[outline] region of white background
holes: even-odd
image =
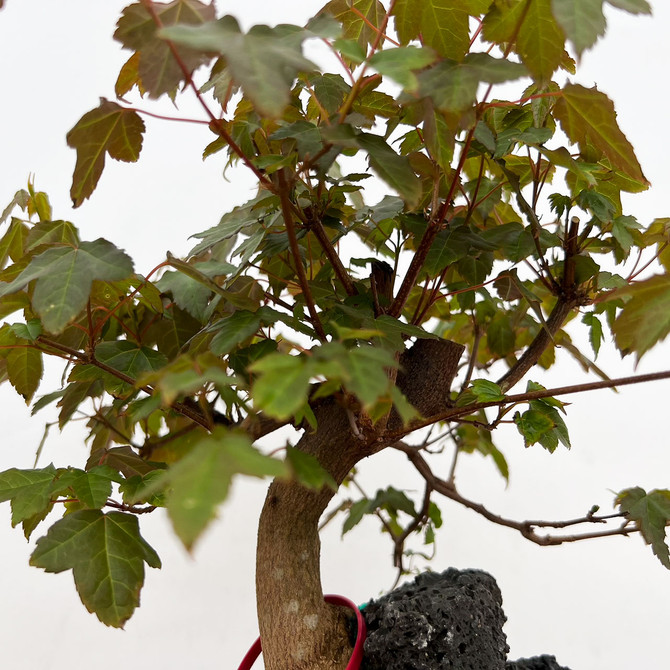
[[[230,173],[231,182],[221,179],[223,159],[217,156],[203,163],[199,152],[211,138],[207,128],[147,119],[148,132],[138,165],[108,163],[95,196],[75,212],[71,212],[68,193],[75,156],[65,145],[65,134],[83,113],[96,106],[100,95],[113,99],[115,76],[127,56],[110,37],[124,1],[8,0],[0,16],[0,210],[33,173],[36,187],[49,192],[56,217],[73,219],[87,240],[102,235],[127,251],[144,274],[165,257],[166,249],[181,255],[191,246],[186,237],[214,225],[224,211],[252,196],[253,181],[246,175]],[[10,529],[9,505],[0,506],[0,656],[4,667],[31,670],[138,667],[236,668],[256,633],[253,571],[256,520],[267,484],[239,480],[220,516],[190,557],[176,541],[162,512],[142,520],[142,532],[163,558],[163,570],[148,570],[141,606],[123,631],[104,628],[79,602],[70,573],[48,575],[27,565],[31,549],[18,529]],[[550,548],[535,547],[509,530],[495,527],[446,501],[434,569],[476,567],[491,571],[503,591],[511,658],[550,652],[573,670],[625,670],[642,666],[664,667],[668,656],[670,576],[638,536]],[[667,433],[668,382],[572,396],[568,419],[574,449],[550,455],[537,448],[525,451],[515,430],[502,434],[500,443],[512,467],[508,489],[489,463],[478,457],[464,458],[458,480],[463,492],[500,513],[517,518],[567,518],[583,514],[595,502],[607,508],[615,491],[628,486],[670,488],[670,454]],[[610,26],[604,42],[584,57],[578,81],[590,86],[595,83],[615,101],[620,124],[635,147],[652,186],[651,192],[626,199],[627,209],[645,225],[658,216],[668,216],[667,47],[670,7],[654,0],[654,19],[609,11]],[[388,544],[372,522],[362,524],[341,542],[337,523],[323,534],[323,580],[325,590],[363,602],[389,588],[394,578]],[[47,414],[32,419],[19,397],[2,387],[0,468],[31,467]],[[280,3],[247,0],[243,3],[219,2],[219,13],[232,13],[250,23],[302,22],[320,7],[318,2]],[[377,485],[417,485],[400,454],[388,453],[362,466],[364,480],[371,493]],[[84,464],[87,454],[78,429],[69,427],[61,436],[54,427],[41,463]],[[631,373],[633,361],[619,359],[610,346],[597,360],[613,377]],[[587,380],[566,358],[544,383],[558,385]],[[667,343],[643,360],[636,372],[670,369]],[[160,107],[166,114],[203,116],[186,96],[177,111],[167,102]]]

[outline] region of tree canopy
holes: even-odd
[[[524,445],[553,452],[570,446],[565,403],[569,393],[669,377],[669,372],[619,379],[608,375],[594,361],[608,332],[622,354],[642,358],[667,332],[669,219],[639,222],[622,203],[621,194],[644,191],[649,185],[606,93],[570,81],[578,57],[605,32],[601,3],[548,0],[452,3],[331,1],[306,25],[255,26],[244,31],[230,15],[217,18],[213,5],[190,0],[169,3],[138,2],[124,9],[113,36],[130,54],[116,81],[117,102],[103,99],[66,134],[76,158],[70,195],[75,208],[93,196],[108,161],[136,162],[140,157],[152,99],[195,95],[213,137],[202,156],[224,153],[229,164],[247,166],[258,182],[256,195],[198,234],[189,255],[140,270],[123,250],[104,239],[83,241],[76,226],[53,212],[47,195],[31,184],[16,193],[0,218],[0,313],[0,375],[37,411],[55,405],[60,429],[86,415],[90,456],[86,463],[0,472],[0,498],[12,502],[12,524],[41,534],[30,563],[51,572],[72,571],[82,603],[107,625],[122,626],[137,605],[146,565],[159,568],[161,559],[139,534],[138,516],[165,506],[177,536],[189,550],[214,517],[235,476],[276,477],[269,499],[290,501],[262,517],[258,554],[272,547],[288,565],[312,550],[317,521],[341,483],[350,484],[356,462],[385,448],[401,450],[424,479],[425,490],[418,498],[389,484],[372,496],[345,496],[338,508],[347,533],[366,515],[376,515],[393,544],[395,566],[407,570],[408,542],[418,534],[429,547],[441,522],[439,493],[541,544],[639,532],[663,565],[670,568],[665,532],[670,516],[670,491],[631,486],[615,493],[613,514],[592,510],[569,522],[530,522],[501,518],[461,494],[454,483],[458,454],[481,453],[508,479],[508,464],[494,437],[499,425],[514,424]],[[548,369],[572,356],[596,381],[548,391],[533,378],[537,368]],[[268,453],[254,446],[257,439],[289,424],[303,433],[297,445]],[[40,387],[45,357],[64,360],[63,385]],[[439,475],[430,467],[430,453],[439,448],[455,453],[451,472]],[[285,533],[293,514],[314,512],[299,538]],[[307,612],[321,596],[316,578],[303,586]],[[286,649],[272,641],[269,667],[284,667]],[[572,329],[578,321],[589,335],[590,352],[574,342]],[[609,3],[635,14],[650,10],[643,0]],[[291,624],[259,612],[262,632]],[[286,582],[277,602],[297,592],[298,572]],[[546,529],[599,524],[576,534]],[[330,635],[338,618],[333,612],[320,634]],[[331,58],[305,54],[317,42]],[[259,603],[268,595],[260,566]]]

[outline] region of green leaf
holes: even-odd
[[[490,351],[497,356],[504,357],[513,352],[515,348],[516,340],[516,334],[508,315],[504,313],[499,313],[494,316],[486,330],[487,345]]]
[[[62,246],[50,248],[32,259],[26,268],[10,283],[0,283],[0,296],[23,290],[31,281],[37,280],[33,296],[32,306],[40,317],[45,330],[55,334],[59,333],[84,310],[90,294],[93,280],[114,281],[124,279],[132,273],[133,268],[131,259],[123,252],[106,240],[100,238],[92,242],[82,242],[79,247]]]
[[[446,229],[438,233],[429,250],[422,271],[426,273],[429,277],[434,277],[440,274],[444,269],[465,257],[470,250],[471,242],[468,231],[464,227],[458,228],[450,226]]]
[[[307,391],[312,373],[312,369],[307,360],[302,356],[294,356],[276,353],[268,355],[252,364],[249,368],[253,373],[260,373],[253,385],[253,395],[255,403],[268,414],[280,420],[288,419],[305,403]]]
[[[552,454],[557,447],[559,442],[564,445],[569,450],[571,446],[567,426],[555,407],[551,405],[559,402],[552,398],[545,398],[547,399],[534,400],[529,403],[531,411],[536,411],[546,416],[553,423],[553,428],[538,437],[538,442]],[[529,382],[529,390],[534,390]]]
[[[86,465],[87,469],[104,464],[123,474],[127,479],[138,475],[143,476],[153,471],[166,467],[162,464],[154,463],[141,458],[130,446],[121,446],[106,448],[92,453],[90,458]]]
[[[653,552],[666,569],[670,569],[670,558],[668,546],[666,542],[666,526],[670,520],[670,490],[653,490],[648,493],[640,487],[635,487],[620,492],[616,499],[616,503],[629,518],[634,521],[641,533],[646,543],[651,545]]]
[[[176,305],[187,312],[196,319],[201,321],[205,319],[205,314],[212,292],[210,288],[197,280],[179,271],[170,271],[164,273],[156,284],[163,293],[170,292]]]
[[[377,402],[379,398],[388,394],[390,386],[387,369],[398,367],[394,356],[386,350],[370,346],[362,346],[349,350],[347,370],[350,376],[347,386],[359,399],[365,407],[370,407]]]
[[[234,208],[223,216],[217,225],[203,232],[191,236],[203,240],[190,251],[190,256],[197,256],[211,249],[216,245],[240,233],[249,233],[249,229],[252,225],[262,222],[268,208],[261,207],[259,203],[267,199],[267,192],[261,192],[258,197],[240,206]]]
[[[41,512],[49,507],[51,496],[51,488],[57,472],[52,464],[45,468],[39,469],[24,470],[13,468],[0,473],[0,502],[11,501],[12,515],[12,526],[15,527],[19,523]]]
[[[315,124],[302,120],[282,126],[270,136],[269,140],[294,139],[297,146],[300,159],[303,160],[309,156],[313,156],[323,149],[323,143],[319,129]]]
[[[157,22],[141,1],[125,7],[118,22],[114,36],[125,48],[135,51],[138,57],[138,62],[131,62],[125,75],[126,87],[137,84],[142,93],[145,89],[151,98],[157,98],[166,93],[173,97],[180,85],[186,78],[181,65],[175,58],[168,44],[159,37]],[[176,0],[166,3],[155,3],[152,7],[161,26],[168,27],[177,24],[198,25],[215,18],[215,8],[213,3],[205,4],[196,0]],[[210,55],[184,48],[179,48],[179,58],[189,74],[202,64],[211,59]],[[123,82],[117,82],[117,88],[123,88]]]
[[[641,229],[642,227],[633,216],[618,216],[612,222],[612,236],[617,241],[623,252],[626,258],[629,254],[635,242],[634,231]]]
[[[30,560],[31,565],[56,573],[71,569],[79,596],[89,612],[95,613],[99,620],[109,626],[122,627],[139,604],[139,594],[144,581],[144,563],[158,569],[161,565],[160,560],[155,552],[140,535],[136,516],[117,512],[104,513],[98,510],[80,510],[67,515],[51,527],[46,536],[39,539]]]
[[[583,209],[591,211],[595,217],[603,223],[607,223],[611,222],[616,209],[615,205],[610,199],[595,191],[589,190],[584,190],[579,193],[576,200],[577,205]]]
[[[373,134],[362,133],[356,137],[359,146],[367,152],[371,168],[390,186],[395,189],[406,202],[409,209],[413,209],[418,203],[421,196],[421,182],[414,172],[407,157],[398,155],[381,137]]]
[[[379,489],[376,494],[374,499],[370,503],[370,511],[377,509],[384,509],[394,517],[401,511],[413,517],[417,517],[417,513],[413,503],[404,492],[398,490],[390,486],[385,489]]]
[[[105,163],[106,153],[113,159],[126,162],[136,162],[140,154],[145,126],[143,120],[135,111],[126,109],[115,103],[102,98],[99,107],[86,113],[69,132],[66,137],[68,145],[76,150],[77,157],[70,194],[75,208],[80,206],[93,192],[101,176]]]
[[[156,371],[167,365],[167,358],[159,352],[146,346],[138,347],[135,343],[125,340],[102,342],[95,349],[95,358],[110,367],[135,379],[147,373]]]
[[[517,426],[518,431],[524,438],[525,445],[528,447],[540,441],[543,436],[554,428],[555,424],[552,420],[544,411],[540,411],[536,409],[529,409],[522,414],[518,412],[514,415],[514,422]]]
[[[326,486],[334,491],[338,490],[337,484],[333,478],[323,467],[315,457],[291,446],[287,444],[286,453],[286,460],[292,473],[296,480],[305,486],[318,490]]]
[[[419,412],[410,403],[397,386],[391,386],[391,396],[394,408],[396,410],[405,427],[413,420],[420,417]]]
[[[289,472],[285,463],[264,455],[252,447],[249,437],[243,433],[231,432],[219,426],[211,435],[206,435],[197,442],[188,454],[175,464],[160,477],[156,477],[139,495],[144,499],[147,495],[168,487],[166,506],[175,531],[189,551],[207,526],[215,518],[217,506],[226,499],[234,474],[243,474],[256,477],[277,476],[288,476]]]
[[[159,507],[165,507],[165,496],[161,493],[155,493],[145,494],[145,491],[152,485],[155,480],[163,475],[162,470],[155,469],[142,476],[136,475],[124,480],[119,487],[119,491],[123,497],[124,503],[134,505],[144,503]]]
[[[26,250],[31,251],[43,244],[53,245],[60,244],[75,246],[79,245],[79,237],[76,227],[68,221],[58,220],[56,221],[42,221],[33,226],[28,234],[26,241]]]
[[[262,312],[252,312],[244,310],[238,310],[230,316],[223,319],[212,326],[212,329],[216,331],[214,336],[210,344],[211,351],[218,356],[226,354],[232,351],[236,346],[254,335],[261,326],[262,316]]]
[[[342,536],[351,530],[361,521],[365,514],[370,512],[370,499],[364,498],[353,503],[349,509],[349,513],[343,524]]]
[[[507,259],[514,262],[519,262],[535,253],[535,246],[532,235],[522,224],[513,221],[484,230],[481,234],[481,239],[491,244],[494,248],[502,251]]]
[[[468,390],[472,392],[476,397],[478,402],[492,402],[503,401],[505,397],[499,385],[488,380],[482,379],[476,379]]]
[[[478,85],[482,82],[491,83],[501,83],[519,78],[527,74],[526,68],[521,64],[504,59],[497,59],[485,53],[471,53],[466,56],[462,63],[447,60],[441,61],[433,67],[418,74],[420,93],[432,99],[439,110],[446,112],[463,112],[475,103]]]
[[[15,207],[20,207],[24,212],[28,205],[30,198],[29,192],[23,189],[17,191],[12,199],[0,214],[0,226],[8,219]]]
[[[236,20],[230,16],[225,16],[217,21],[210,21],[199,26],[188,26],[182,25],[161,29],[159,36],[201,52],[214,52],[225,56],[229,72],[261,114],[275,118],[281,116],[290,99],[290,89],[299,71],[313,71],[317,67],[302,55],[301,45],[303,40],[312,36],[309,32],[297,26],[282,24],[272,28],[262,25],[256,25],[246,34],[242,33]]]
[[[568,38],[573,44],[579,56],[593,45],[599,38],[605,34],[606,22],[602,6],[604,0],[552,0],[552,10],[554,16]]]
[[[602,325],[596,314],[592,312],[590,312],[583,315],[582,322],[589,326],[589,340],[593,350],[595,358],[597,358],[601,344],[604,338],[603,333]]]
[[[638,14],[642,13],[647,14],[652,14],[652,8],[646,0],[607,0],[608,3],[613,6],[633,14]]]
[[[60,477],[54,491],[61,493],[67,488],[71,489],[74,497],[89,509],[100,509],[105,506],[111,494],[113,480],[120,479],[118,474],[107,466],[97,466],[88,471],[71,468]]]
[[[415,92],[418,87],[418,80],[414,71],[421,70],[435,62],[436,58],[435,52],[431,49],[412,46],[391,49],[387,49],[374,53],[368,62],[371,66],[381,74],[389,77],[398,83],[408,92]]]
[[[28,226],[20,220],[13,218],[7,231],[0,241],[0,268],[4,267],[10,257],[15,263],[24,257],[24,250],[27,236],[29,232]]]
[[[17,323],[10,326],[11,329],[18,338],[33,342],[42,334],[42,328],[39,319],[32,319],[25,323]]]
[[[630,299],[626,303],[612,326],[616,344],[620,351],[624,354],[635,352],[638,360],[654,345],[665,338],[670,331],[670,275],[657,275],[615,292],[614,296],[629,295]]]
[[[568,84],[564,88],[554,107],[554,116],[559,122],[563,130],[571,141],[579,144],[582,150],[586,150],[588,145],[593,145],[605,155],[614,167],[635,180],[648,185],[631,145],[618,126],[613,103],[606,95],[594,89],[589,89],[577,84]]]

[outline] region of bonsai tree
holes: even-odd
[[[145,567],[161,565],[157,553],[139,534],[139,516],[165,506],[176,533],[189,550],[214,517],[235,476],[274,477],[258,524],[257,599],[266,668],[344,668],[350,652],[343,610],[324,602],[319,573],[319,525],[341,512],[347,532],[366,515],[376,515],[392,543],[394,565],[403,575],[413,537],[431,545],[441,521],[439,501],[444,496],[542,545],[639,532],[665,567],[670,567],[665,531],[670,515],[670,492],[632,486],[615,494],[613,512],[591,509],[567,521],[525,521],[502,517],[458,491],[455,476],[460,459],[475,451],[488,457],[506,479],[509,467],[496,444],[496,428],[512,423],[526,446],[551,451],[570,447],[565,401],[573,393],[670,378],[670,371],[620,378],[607,376],[592,360],[608,332],[621,353],[642,356],[667,335],[669,219],[640,222],[622,206],[621,193],[644,191],[649,185],[606,93],[571,82],[577,58],[605,32],[601,3],[554,0],[470,0],[466,2],[332,0],[305,25],[256,26],[244,32],[232,16],[217,17],[214,6],[197,0],[141,1],[124,8],[113,35],[130,54],[116,81],[117,101],[103,99],[66,134],[77,157],[70,194],[75,208],[92,196],[108,160],[137,162],[154,98],[195,96],[212,136],[203,156],[223,152],[229,164],[245,166],[258,182],[252,200],[223,214],[219,224],[200,233],[189,255],[140,270],[126,253],[105,239],[82,240],[77,226],[53,213],[47,196],[31,184],[17,192],[0,217],[0,313],[0,375],[37,411],[54,404],[61,428],[85,413],[91,454],[86,463],[0,472],[0,500],[12,501],[12,525],[21,525],[26,536],[41,532],[30,563],[53,573],[71,569],[83,604],[106,625],[122,626],[138,605]],[[356,485],[356,465],[387,448],[403,452],[426,486],[418,499],[390,485],[373,496],[337,496],[342,484]],[[587,383],[545,389],[533,377],[572,356],[594,377]],[[38,390],[46,357],[63,360],[62,385]],[[299,436],[292,446],[281,436],[271,454],[256,447],[256,441],[290,425]],[[435,472],[430,457],[437,447],[455,454],[448,474]],[[564,328],[571,322],[588,331],[592,351],[583,351]],[[609,4],[636,14],[650,11],[645,0],[611,0]],[[302,47],[314,42],[325,46],[308,60]]]

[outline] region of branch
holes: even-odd
[[[288,191],[289,187],[283,170],[278,171],[279,190],[279,194],[282,212],[292,254],[294,258],[295,268],[306,304],[312,320],[313,325],[317,334],[322,341],[326,341],[327,337],[320,320],[308,282],[300,254],[294,223],[292,210],[288,195]]]
[[[625,519],[625,515],[610,515],[599,517],[588,514],[582,518],[565,521],[517,521],[503,517],[492,512],[483,505],[470,500],[462,496],[456,489],[454,485],[436,477],[417,449],[402,443],[395,443],[393,447],[405,453],[426,482],[428,486],[450,499],[477,513],[493,523],[516,530],[525,538],[541,546],[554,546],[569,542],[618,535],[627,535],[640,531],[636,526],[628,525],[627,521],[618,528],[601,531],[567,535],[537,535],[536,528],[541,527],[562,528],[573,525],[585,523],[605,523],[608,519],[621,517]]]
[[[453,407],[422,420],[412,422],[407,426],[395,431],[387,433],[384,437],[385,441],[390,440],[397,440],[414,431],[442,421],[457,421],[461,418],[479,410],[495,406],[499,407],[526,402],[533,400],[577,393],[661,380],[670,379],[670,370],[660,372],[638,375],[580,384],[540,390],[506,396],[504,400],[474,403],[461,407]]]
[[[317,220],[310,222],[310,228],[314,233],[328,259],[333,267],[335,273],[349,296],[357,295],[357,291],[337,252],[328,237],[321,221]]]
[[[575,305],[574,301],[559,297],[546,323],[541,325],[541,329],[526,350],[513,366],[496,382],[505,391],[512,387],[525,376],[529,369],[535,365],[546,348],[553,340],[554,335],[558,332]]]
[[[417,279],[432,244],[441,227],[452,204],[452,200],[474,135],[474,125],[468,133],[462,149],[458,165],[455,171],[449,191],[442,205],[437,213],[433,212],[425,232],[414,255],[396,296],[388,311],[389,315],[397,319],[400,315],[411,290]]]

